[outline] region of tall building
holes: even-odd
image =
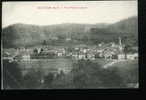
[[[123,46],[121,37],[119,37],[119,49],[122,53],[123,49]]]

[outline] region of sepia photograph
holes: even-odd
[[[2,2],[2,22],[1,45],[1,86],[3,90],[24,89],[118,89],[139,88],[139,70],[138,37],[138,0],[126,0],[108,1],[102,0],[104,1],[56,1],[30,2],[26,1],[20,2],[17,1],[13,2]]]

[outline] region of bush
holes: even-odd
[[[9,60],[3,60],[3,81],[4,89],[10,88],[11,89],[15,89],[22,88],[23,87],[22,82],[23,84],[22,79],[22,74],[20,68],[19,68],[17,63],[15,62],[9,62]]]
[[[112,69],[107,69],[103,70],[103,71],[100,76],[100,79],[104,87],[111,88],[116,88],[125,87],[124,81],[122,77],[120,75],[117,68],[110,68]]]
[[[105,87],[103,88],[109,87],[107,88],[119,87],[124,86],[123,80],[120,76],[117,71],[118,70],[114,68],[112,69],[103,69],[98,63],[94,63],[90,61],[87,61],[82,60],[78,61],[78,62],[74,68],[72,72],[73,74],[73,84],[74,84],[76,88],[96,88]]]
[[[42,75],[41,77],[41,72],[39,71],[30,70],[23,78],[23,82],[24,88],[33,89],[39,88],[41,85],[41,81]]]
[[[44,85],[46,88],[50,88],[54,79],[54,74],[53,73],[49,73],[48,75],[44,77]]]

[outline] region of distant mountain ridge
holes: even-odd
[[[132,18],[128,18],[120,21],[116,23],[110,25],[109,28],[110,30],[110,28],[115,31],[120,31],[120,33],[132,33],[136,35],[138,35],[138,18],[136,17],[130,17]]]
[[[11,25],[3,29],[2,30],[2,35],[3,43],[4,47],[8,48],[11,47],[15,47],[31,45],[36,45],[44,40],[48,40],[49,38],[55,36],[60,37],[62,36],[67,37],[74,36],[74,38],[84,38],[84,35],[88,36],[86,37],[91,37],[91,40],[94,35],[102,40],[102,38],[106,37],[107,38],[112,39],[112,36],[115,35],[120,35],[118,36],[133,34],[131,35],[137,36],[138,34],[138,28],[137,17],[130,17],[132,18],[125,19],[113,24],[108,24],[104,23],[98,24],[80,24],[68,23],[53,25],[40,26],[36,25],[22,24],[20,23]],[[93,32],[91,31],[93,28],[97,30]],[[108,34],[108,37],[107,36]]]

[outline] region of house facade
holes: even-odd
[[[127,59],[132,60],[138,59],[138,53],[133,53],[135,54],[127,54]]]

